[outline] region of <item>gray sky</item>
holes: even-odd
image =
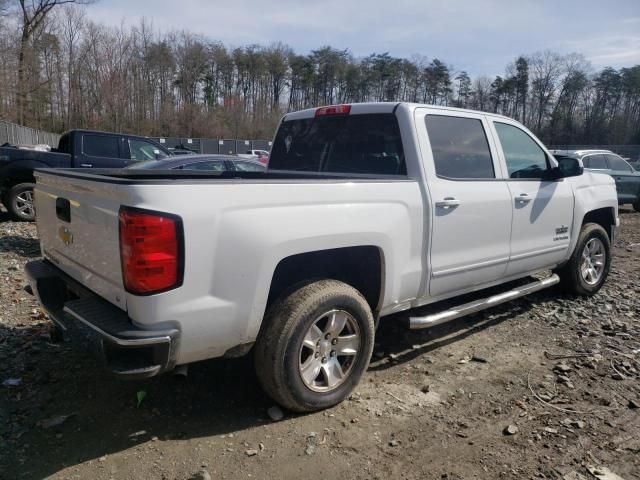
[[[305,53],[324,45],[349,50],[356,56],[387,52],[395,56],[410,58],[414,54],[440,59],[460,70],[466,70],[473,75],[502,73],[506,64],[518,55],[548,49],[565,53],[576,52],[584,54],[594,67],[612,66],[616,68],[640,64],[640,0],[365,0],[228,0],[224,1],[192,0],[102,0],[88,7],[89,17],[96,21],[113,25],[137,23],[143,17],[152,21],[155,28],[163,30],[188,30],[235,47],[253,43],[265,45],[278,41],[288,44],[298,53]]]

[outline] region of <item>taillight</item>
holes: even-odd
[[[258,155],[258,160],[261,164],[266,165],[267,165],[269,160],[269,156],[264,155],[260,155],[259,157]]]
[[[337,115],[347,115],[350,113],[351,105],[345,104],[339,105],[334,105],[317,108],[315,112],[315,117]]]
[[[125,207],[121,207],[119,214],[120,247],[122,270],[125,288],[128,292],[139,295],[147,295],[164,291],[177,287],[182,284],[183,271],[183,236],[182,223],[179,217],[173,215]]]

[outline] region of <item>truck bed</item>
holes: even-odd
[[[67,275],[128,314],[138,328],[178,328],[190,348],[181,352],[177,362],[184,363],[221,355],[230,348],[255,339],[267,304],[269,288],[275,269],[281,260],[301,253],[365,245],[385,251],[385,272],[393,281],[386,284],[384,303],[395,309],[396,301],[415,298],[421,279],[424,213],[419,182],[405,177],[277,171],[255,172],[218,172],[118,170],[45,170],[36,171],[37,186],[35,190],[37,218],[43,256]],[[119,211],[124,207],[179,216],[184,230],[184,282],[179,288],[150,296],[132,295],[125,290],[122,276],[119,233]],[[68,221],[58,211],[59,207],[68,209]],[[210,322],[215,322],[216,328],[204,329]]]
[[[53,167],[69,167],[71,163],[71,155],[65,153],[37,151],[37,150],[20,149],[12,147],[0,147],[0,169],[5,164],[10,163],[15,160],[29,160],[44,163]],[[4,163],[2,160],[4,156]]]

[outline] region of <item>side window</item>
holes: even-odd
[[[505,156],[508,172],[510,178],[524,178],[537,179],[542,178],[545,173],[548,169],[548,163],[546,154],[534,140],[526,133],[522,130],[514,126],[507,124],[498,122],[494,122],[495,127]]]
[[[621,158],[615,155],[605,154],[605,156],[608,162],[610,170],[620,171],[624,171],[631,172],[632,168]]]
[[[146,141],[134,139],[129,139],[130,154],[131,160],[136,161],[153,160],[165,158],[167,155],[155,145]]]
[[[452,179],[482,179],[495,178],[493,163],[486,135],[481,120],[477,119],[436,115],[427,115],[425,119],[435,165],[436,175]]]
[[[585,168],[594,169],[608,169],[608,166],[604,156],[601,154],[593,154],[587,156],[583,158],[583,164]]]
[[[234,161],[234,167],[235,165],[237,171],[248,171],[253,172],[264,171],[265,167],[264,166],[249,162],[236,161],[235,163]]]
[[[90,135],[84,134],[82,140],[83,144],[83,148],[82,150],[85,155],[97,157],[115,158],[119,158],[119,150],[118,146],[119,142],[119,137],[114,136]]]
[[[198,162],[188,164],[183,166],[183,170],[195,170],[218,171],[225,171],[226,167],[224,161],[204,161]]]

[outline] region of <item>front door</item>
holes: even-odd
[[[430,236],[430,266],[429,293],[431,297],[446,296],[464,290],[470,290],[503,277],[509,257],[509,243],[512,210],[510,192],[505,182],[501,180],[502,174],[493,143],[487,135],[487,121],[484,115],[446,110],[421,108],[416,110],[416,122],[430,199],[430,209],[425,211],[431,228],[425,233]]]
[[[548,174],[551,164],[547,154],[536,140],[516,123],[505,119],[492,121],[493,126],[507,178],[506,183],[510,192],[513,213],[511,231],[511,253],[506,276],[525,274],[532,271],[554,266],[566,258],[571,238],[574,204],[573,191],[567,179],[552,181],[548,180]]]

